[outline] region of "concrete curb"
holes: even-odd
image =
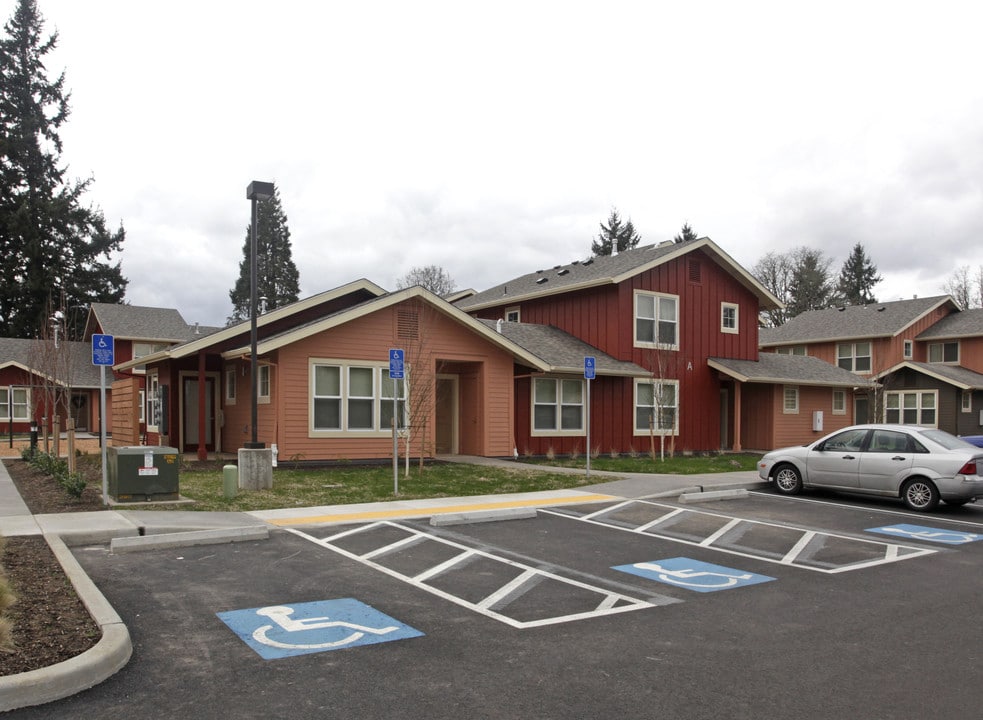
[[[139,536],[127,536],[113,538],[110,543],[110,551],[114,553],[131,552],[145,550],[240,542],[256,540],[264,540],[269,538],[269,528],[264,526],[247,526],[243,527],[212,530],[203,530]]]
[[[52,702],[78,693],[104,681],[126,665],[132,653],[132,645],[128,631],[118,615],[82,568],[61,538],[56,535],[45,535],[46,540],[86,608],[102,631],[102,637],[96,645],[80,655],[52,666],[16,675],[0,677],[0,711],[4,711]]]
[[[474,523],[535,518],[538,514],[537,508],[532,507],[528,508],[515,508],[496,510],[453,513],[438,514],[431,516],[430,525],[436,527]]]
[[[744,498],[748,496],[748,491],[743,487],[738,489],[719,490],[703,492],[681,494],[678,499],[680,503],[687,504],[720,500],[725,499]]]

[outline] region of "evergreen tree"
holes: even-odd
[[[126,236],[122,226],[115,232],[108,231],[102,211],[81,204],[92,180],[68,180],[67,167],[61,162],[62,144],[59,132],[70,114],[70,94],[65,89],[65,73],[51,81],[44,63],[47,55],[57,46],[57,32],[43,38],[43,19],[34,0],[20,0],[0,39],[0,336],[29,338],[35,335],[50,302],[64,302],[66,307],[86,306],[94,302],[122,303],[127,283],[119,262],[111,263],[112,254],[119,251]]]
[[[821,251],[804,248],[793,251],[793,268],[789,288],[790,302],[787,307],[788,317],[794,317],[803,312],[810,310],[824,309],[830,306],[834,299],[835,293],[829,270],[831,262]]]
[[[698,236],[688,223],[684,223],[681,229],[681,233],[674,237],[674,243],[680,243],[698,239]]]
[[[630,217],[624,225],[616,208],[612,208],[607,225],[600,223],[601,232],[597,239],[593,241],[591,251],[593,256],[610,255],[634,248],[639,244],[641,237],[635,230]]]
[[[840,273],[836,291],[838,301],[848,305],[863,305],[877,302],[872,290],[882,279],[877,273],[877,269],[866,254],[861,244],[858,242],[843,265]]]
[[[257,202],[257,298],[264,297],[266,310],[271,310],[297,301],[299,294],[299,273],[293,260],[287,218],[282,209],[279,191],[274,185],[274,193],[271,198]],[[250,318],[251,284],[251,225],[247,229],[239,271],[239,277],[229,294],[233,307],[232,315],[228,319],[228,324],[233,324]]]

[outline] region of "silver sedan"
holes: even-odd
[[[931,511],[943,500],[948,504],[960,505],[983,497],[983,450],[948,433],[937,429],[893,424],[870,424],[849,427],[826,436],[809,445],[785,448],[765,453],[758,465],[759,477],[773,481],[779,493],[793,495],[808,487],[821,487],[840,491],[898,497],[913,511]]]

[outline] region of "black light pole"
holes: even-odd
[[[250,339],[251,353],[250,357],[251,381],[251,442],[245,443],[245,448],[264,448],[264,443],[258,442],[258,416],[257,405],[258,401],[257,332],[257,201],[271,198],[274,193],[274,183],[254,181],[247,186],[247,197],[251,202],[250,273],[250,283],[251,287],[250,300]]]

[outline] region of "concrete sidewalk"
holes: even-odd
[[[610,502],[628,498],[667,497],[726,491],[763,485],[754,471],[692,476],[619,473],[591,471],[593,484],[574,489],[511,494],[411,500],[246,512],[157,511],[115,508],[92,512],[32,515],[16,489],[5,466],[0,461],[0,536],[44,536],[92,617],[102,629],[102,640],[88,652],[57,665],[18,675],[0,677],[0,712],[49,702],[75,694],[102,682],[126,665],[133,650],[126,626],[73,556],[68,546],[109,543],[113,553],[144,549],[245,541],[267,538],[271,529],[440,516],[470,518],[501,513],[503,517],[516,517],[518,512],[575,503]],[[441,457],[446,461],[586,475],[584,470],[525,464],[510,460],[470,457]]]

